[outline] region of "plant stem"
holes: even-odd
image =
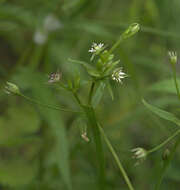
[[[88,104],[91,105],[91,102],[92,98],[95,85],[95,84],[94,80],[91,85],[90,92],[89,93]]]
[[[122,36],[120,36],[117,42],[113,45],[109,51],[109,55],[110,54],[119,46],[123,39]]]
[[[89,106],[83,106],[85,112],[90,126],[92,130],[93,135],[96,148],[96,152],[97,158],[99,169],[98,175],[99,187],[100,190],[104,190],[105,188],[105,162],[103,150],[101,139],[100,132],[98,126],[97,120],[95,116],[95,113],[93,108]]]
[[[156,151],[161,148],[165,145],[176,136],[180,133],[180,130],[177,130],[173,135],[168,138],[162,143],[152,149],[148,151],[147,150],[147,154],[149,154]]]
[[[164,176],[166,171],[168,168],[173,158],[178,146],[180,145],[180,137],[176,142],[172,149],[172,150],[169,157],[166,161],[164,161],[163,167],[161,171],[159,176],[158,181],[155,187],[155,190],[160,190],[160,187]]]
[[[68,112],[77,113],[81,113],[83,112],[79,112],[67,109],[62,108],[49,105],[45,104],[42,103],[38,101],[28,97],[22,94],[19,94],[19,96],[23,97],[23,98],[32,103],[35,103],[36,104],[47,108],[56,110],[61,111]]]
[[[125,181],[127,184],[129,188],[129,190],[134,190],[134,189],[129,178],[128,177],[128,176],[124,168],[123,167],[123,166],[120,161],[115,151],[107,137],[103,129],[99,124],[98,126],[103,137],[107,145],[115,160],[123,176]]]
[[[180,92],[177,81],[176,71],[175,64],[171,64],[172,66],[173,73],[173,77],[175,85],[178,98],[180,99]]]
[[[76,92],[73,92],[73,94],[77,102],[80,106],[82,105],[80,100]]]

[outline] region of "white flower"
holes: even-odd
[[[135,148],[130,151],[133,152],[133,158],[137,159],[137,161],[135,165],[137,165],[141,162],[145,160],[147,155],[147,151],[144,149],[140,147],[136,148]]]
[[[122,71],[122,67],[118,67],[120,68],[117,68],[113,71],[112,76],[112,80],[114,80],[120,83],[122,83],[122,79],[128,76],[123,72]]]
[[[172,64],[176,64],[177,62],[177,52],[170,51],[168,52],[170,60]]]
[[[98,43],[93,43],[91,49],[88,51],[91,53],[99,53],[103,48],[104,44],[102,43],[96,44]]]
[[[44,30],[47,31],[53,31],[58,29],[62,27],[62,24],[60,22],[54,15],[50,14],[49,15],[45,17],[44,22]]]
[[[48,33],[44,32],[46,31],[40,30],[39,29],[35,31],[34,36],[33,38],[35,43],[39,45],[42,45],[46,43],[48,37]]]

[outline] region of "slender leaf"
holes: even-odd
[[[172,122],[178,125],[179,127],[180,125],[180,120],[173,114],[168,112],[156,107],[149,104],[143,99],[142,101],[145,106],[151,111],[160,117],[164,119]]]
[[[176,90],[173,79],[169,79],[165,80],[159,81],[153,84],[149,89],[150,91],[163,92],[169,93],[176,94]],[[177,79],[177,81],[180,85],[180,79]]]
[[[96,91],[92,99],[92,104],[94,108],[98,105],[104,93],[104,91],[106,84],[104,82],[100,82],[100,83],[97,89],[96,90]]]

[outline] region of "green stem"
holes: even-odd
[[[90,92],[89,93],[88,104],[91,105],[91,102],[92,98],[95,85],[95,84],[94,80],[91,85]]]
[[[103,150],[101,139],[100,132],[98,126],[97,120],[95,116],[95,113],[93,108],[89,106],[83,106],[85,112],[90,126],[92,130],[94,140],[96,148],[96,152],[98,164],[99,170],[98,174],[99,188],[100,190],[104,190],[105,188],[105,162]]]
[[[124,179],[127,184],[129,188],[129,190],[134,190],[134,189],[129,178],[128,177],[128,176],[124,168],[123,167],[123,166],[120,161],[115,151],[107,137],[102,127],[100,125],[98,126],[103,137],[107,145],[115,160],[124,178]]]
[[[32,103],[35,103],[36,104],[47,108],[56,110],[61,111],[68,112],[77,113],[81,113],[83,112],[79,112],[71,110],[58,107],[53,106],[45,104],[44,104],[36,100],[30,98],[22,94],[19,94],[19,96],[23,97],[23,98]]]
[[[171,64],[172,66],[173,73],[173,77],[175,85],[178,98],[180,99],[180,92],[177,81],[176,71],[175,64]]]
[[[111,54],[120,44],[123,40],[122,36],[120,36],[117,42],[113,45],[109,51],[109,54]]]
[[[160,187],[164,176],[166,171],[167,171],[168,168],[174,156],[178,146],[180,145],[180,137],[176,142],[173,148],[172,149],[172,150],[169,157],[166,161],[164,161],[163,167],[161,171],[159,176],[158,181],[155,187],[155,190],[160,190]]]
[[[73,94],[77,102],[80,106],[82,105],[80,100],[76,92],[73,92]]]
[[[147,150],[147,154],[149,154],[156,151],[161,148],[174,138],[176,136],[180,133],[180,130],[177,130],[173,135],[168,138],[162,143],[152,149],[148,151]]]

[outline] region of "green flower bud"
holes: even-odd
[[[168,148],[166,149],[165,150],[162,155],[162,158],[164,161],[168,159],[170,154],[170,152]]]
[[[20,92],[19,87],[12,83],[8,82],[6,82],[7,85],[5,87],[5,91],[7,94],[11,94],[12,93],[13,94],[20,95]]]
[[[127,30],[123,33],[123,38],[128,38],[136,34],[140,29],[140,25],[138,23],[135,23],[131,24]]]

